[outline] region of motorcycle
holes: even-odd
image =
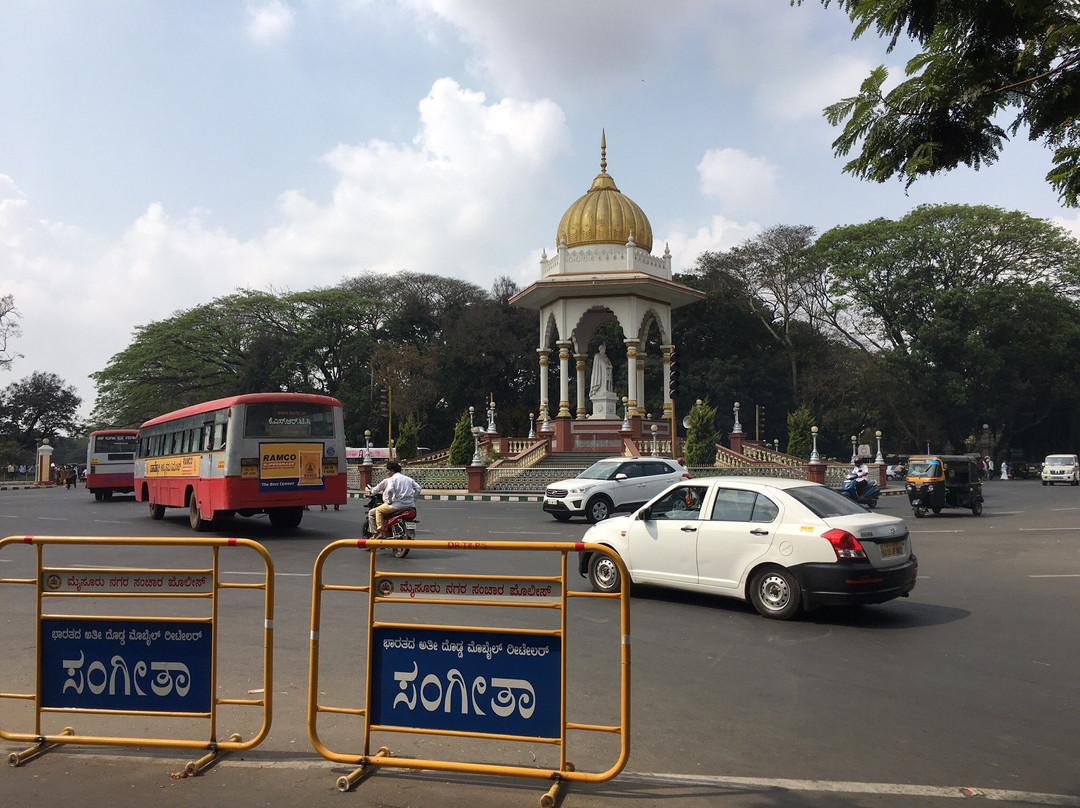
[[[399,540],[411,540],[415,538],[417,517],[417,512],[414,508],[395,512],[387,518],[384,527],[388,539]],[[367,497],[361,537],[369,539],[375,537],[369,530],[368,512],[380,504],[381,495],[374,493],[369,486],[365,493]],[[393,555],[398,558],[404,558],[411,552],[408,547],[397,546],[392,549]]]
[[[853,473],[849,473],[841,489],[841,493],[858,504],[870,509],[877,507],[880,495],[880,487],[870,480],[865,488],[860,495],[856,483],[856,475]]]

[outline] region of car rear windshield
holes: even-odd
[[[819,518],[823,518],[866,513],[864,509],[848,498],[831,489],[815,485],[809,485],[790,488],[786,490],[787,494],[802,504]]]

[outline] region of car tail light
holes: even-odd
[[[832,529],[822,535],[831,543],[838,560],[867,559],[866,553],[860,542],[849,532],[839,529]]]

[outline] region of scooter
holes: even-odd
[[[856,475],[853,473],[849,473],[841,489],[841,494],[849,498],[858,504],[870,509],[877,507],[880,494],[880,487],[870,480],[860,496],[856,484]]]
[[[416,509],[406,509],[390,515],[385,522],[385,530],[389,539],[400,540],[411,540],[415,538],[417,515]],[[362,538],[374,538],[373,534],[369,530],[368,512],[380,504],[380,495],[372,492],[370,485],[365,493],[367,497],[363,522],[362,533]],[[409,547],[398,546],[391,549],[396,558],[405,558],[410,552]]]

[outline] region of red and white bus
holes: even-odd
[[[87,451],[86,486],[98,501],[110,499],[114,493],[131,493],[134,489],[134,473],[135,459],[138,446],[138,430],[130,429],[110,429],[91,432],[88,439]]]
[[[236,514],[248,516],[266,512],[275,528],[298,527],[306,506],[346,504],[347,497],[347,474],[342,405],[336,398],[312,394],[262,393],[223,398],[183,409],[146,421],[139,430],[139,448],[135,471],[135,499],[147,502],[153,519],[161,519],[167,507],[187,507],[191,526],[196,532],[210,529],[216,522]]]

